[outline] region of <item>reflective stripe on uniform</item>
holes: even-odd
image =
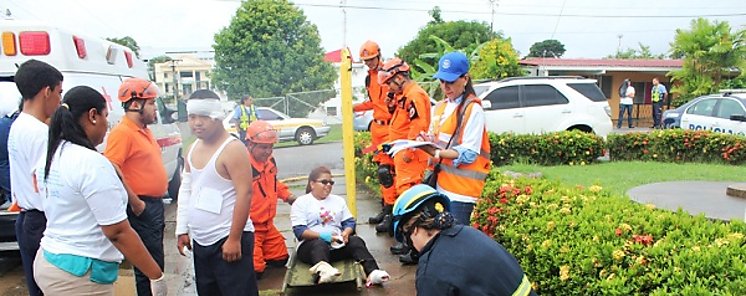
[[[466,170],[457,168],[450,165],[441,165],[441,171],[457,176],[476,180],[481,181],[485,180],[488,174],[476,171],[470,170]]]
[[[528,277],[524,274],[520,284],[512,295],[513,296],[526,296],[530,294],[531,290],[531,284],[528,279]]]

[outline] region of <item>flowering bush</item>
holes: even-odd
[[[510,179],[493,170],[472,218],[473,226],[490,235],[518,259],[539,294],[554,295],[707,295],[711,294],[730,295],[746,295],[746,224],[739,222],[728,223],[711,221],[701,216],[693,217],[683,212],[658,211],[654,206],[636,204],[621,196],[613,196],[598,186],[569,188],[552,181],[532,179]]]
[[[646,133],[612,134],[608,136],[607,146],[612,161],[641,160],[648,160],[672,162],[702,162],[713,163],[742,164],[746,162],[746,137],[707,131],[696,131],[676,129],[674,130],[663,130]]]
[[[592,134],[579,131],[563,131],[537,135],[517,135],[509,133],[497,134],[490,133],[491,157],[494,164],[499,165],[509,164],[516,160],[521,160],[540,165],[559,165],[563,164],[576,165],[592,164],[603,154],[604,144],[603,138]]]
[[[356,175],[356,180],[362,180],[368,189],[376,193],[380,194],[380,188],[377,176],[377,164],[372,161],[373,155],[372,153],[363,154],[362,150],[369,146],[371,142],[370,132],[356,132],[354,135],[355,159]]]

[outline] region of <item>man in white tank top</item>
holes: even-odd
[[[193,250],[197,291],[198,295],[259,295],[253,265],[254,228],[249,216],[252,192],[251,183],[252,178],[250,163],[246,149],[241,142],[226,132],[222,124],[225,115],[216,94],[208,90],[198,90],[191,94],[187,102],[188,122],[192,132],[197,138],[188,151],[179,194],[176,231],[178,251],[184,256],[184,248]]]

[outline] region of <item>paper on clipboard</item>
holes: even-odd
[[[421,141],[403,140],[395,140],[383,145],[388,145],[389,147],[387,154],[393,157],[397,153],[403,150],[411,148],[417,148],[425,146],[430,146],[437,149],[444,149],[437,144],[430,142]]]

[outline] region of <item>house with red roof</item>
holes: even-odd
[[[625,79],[630,79],[637,92],[634,100],[633,117],[645,123],[652,122],[651,93],[652,79],[657,77],[661,83],[670,91],[670,79],[667,75],[670,71],[682,69],[683,60],[673,59],[576,59],[554,58],[527,58],[518,62],[533,76],[581,76],[596,79],[599,86],[609,100],[609,104],[612,109],[612,119],[616,120],[618,115],[619,101],[618,89]],[[638,126],[646,126],[639,122],[638,122]]]

